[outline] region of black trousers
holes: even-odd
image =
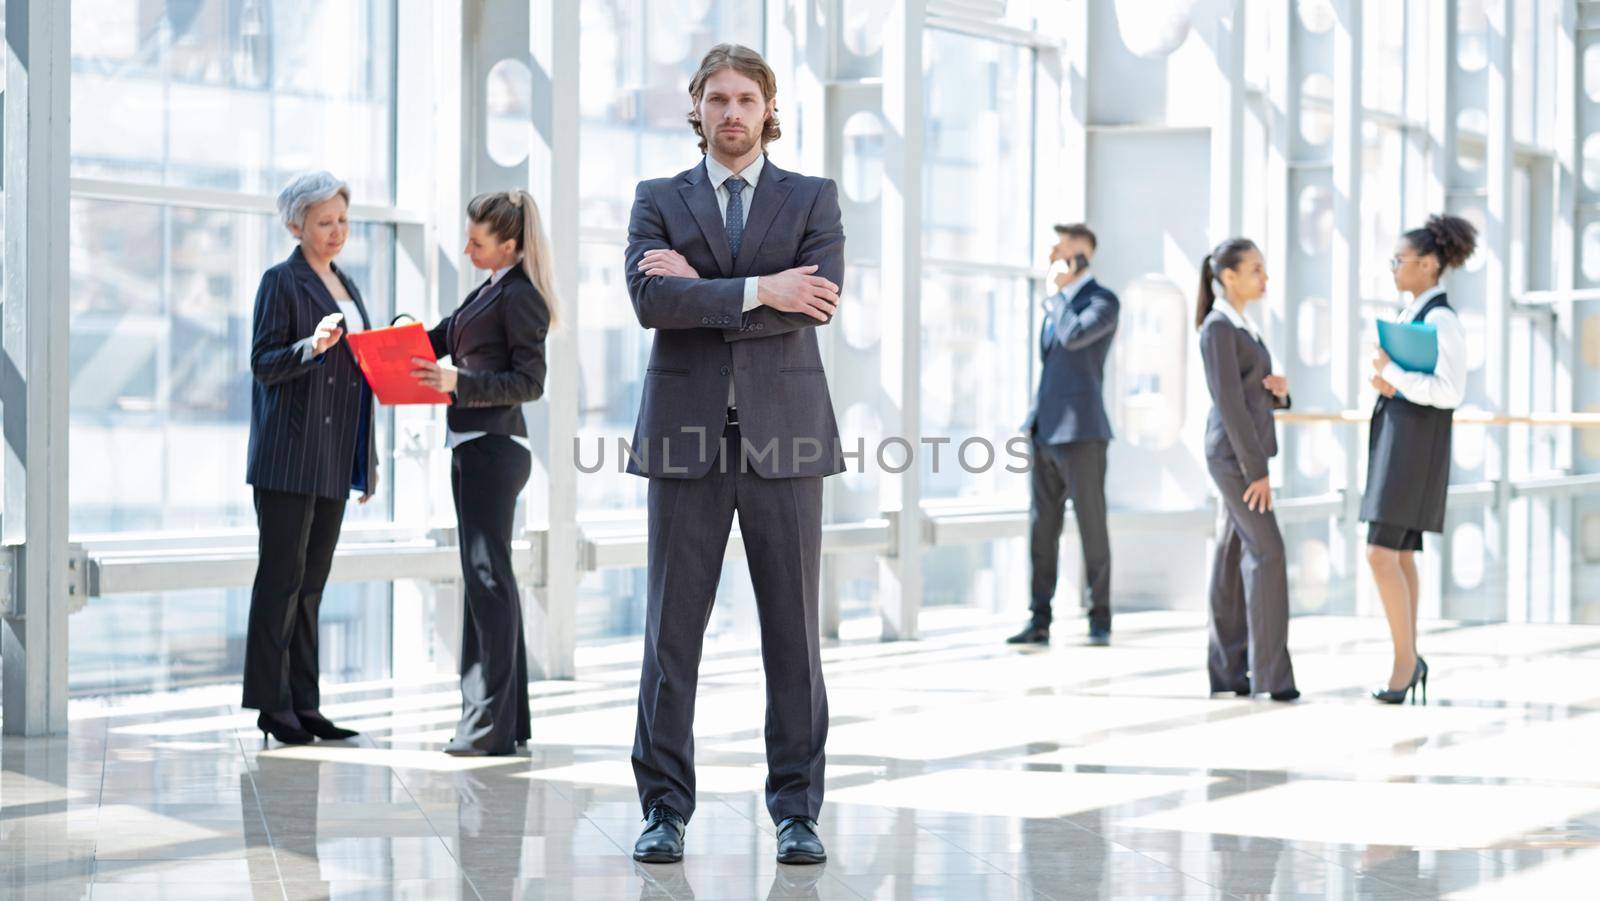
[[[461,659],[462,713],[451,748],[474,748],[492,754],[509,754],[531,737],[526,652],[519,591],[512,563],[511,548],[517,499],[531,472],[531,453],[506,435],[484,435],[454,448],[451,475],[463,574],[464,606]]]
[[[767,479],[741,469],[739,428],[730,424],[723,435],[723,451],[709,473],[700,479],[651,478],[648,490],[648,583],[646,633],[632,762],[642,807],[665,804],[688,820],[695,810],[693,717],[704,634],[710,618],[734,515],[738,516],[756,600],[766,687],[765,735],[768,769],[765,798],[774,824],[795,815],[817,818],[822,804],[828,710],[820,658],[819,597],[822,477]]]
[[[1064,527],[1064,501],[1070,496],[1083,552],[1090,626],[1110,630],[1111,555],[1104,488],[1108,442],[1087,441],[1048,445],[1033,437],[1030,513],[1030,552],[1032,572],[1031,610],[1035,624],[1048,627],[1052,620],[1052,602],[1057,586],[1060,535]]]
[[[318,646],[318,616],[320,603],[341,529],[346,502],[311,495],[255,489],[254,500],[258,523],[258,567],[254,581],[247,629],[242,706],[268,712],[317,709],[320,705]]]

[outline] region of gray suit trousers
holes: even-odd
[[[1284,540],[1273,512],[1252,512],[1242,499],[1248,484],[1235,461],[1208,460],[1208,466],[1226,511],[1226,521],[1218,542],[1210,583],[1210,639],[1208,668],[1212,692],[1248,690],[1253,693],[1280,693],[1294,690],[1295,684],[1287,642],[1289,603]]]
[[[643,809],[663,803],[688,820],[696,808],[693,723],[699,664],[734,515],[738,516],[757,605],[766,691],[767,806],[775,824],[790,816],[819,817],[824,787],[824,751],[829,715],[820,657],[819,587],[823,477],[766,478],[740,469],[740,429],[730,424],[723,435],[725,449],[705,476],[692,479],[650,478],[648,492],[648,581],[646,632],[632,763]]]

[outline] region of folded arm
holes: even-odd
[[[743,278],[723,279],[685,278],[661,275],[649,276],[642,272],[639,265],[646,251],[671,248],[664,223],[646,184],[641,183],[638,187],[630,219],[628,243],[625,254],[625,271],[630,297],[640,323],[644,328],[671,329],[725,327],[738,322],[743,307],[745,286]]]
[[[807,223],[793,267],[817,266],[814,276],[827,280],[842,290],[844,275],[844,234],[836,184],[831,180],[826,180],[820,190],[808,214]],[[773,337],[804,328],[812,328],[832,321],[832,314],[821,320],[803,312],[785,312],[763,305],[744,313],[740,327],[724,329],[724,339],[728,342]]]

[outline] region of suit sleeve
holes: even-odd
[[[1120,302],[1108,292],[1096,291],[1081,312],[1074,312],[1070,304],[1062,313],[1056,334],[1058,342],[1068,350],[1080,350],[1114,334],[1118,324]]]
[[[1247,482],[1254,482],[1268,475],[1268,459],[1257,434],[1246,404],[1243,384],[1240,378],[1234,327],[1213,321],[1202,328],[1200,337],[1202,357],[1209,391],[1218,410],[1227,436]]]
[[[428,331],[428,338],[435,357],[441,359],[449,354],[448,345],[448,332],[454,313],[443,318],[436,326]]]
[[[826,278],[843,289],[844,279],[844,234],[836,184],[831,179],[824,181],[812,206],[794,267],[817,265],[816,275]],[[820,320],[799,312],[787,313],[762,305],[744,313],[741,328],[724,330],[724,339],[729,342],[773,337],[804,328],[811,328],[831,322],[833,316]]]
[[[318,367],[323,357],[319,354],[306,359],[299,343],[303,336],[293,334],[292,289],[286,284],[292,277],[270,269],[263,277],[254,305],[251,359],[252,374],[257,381],[268,386],[288,381],[305,375]]]
[[[646,183],[640,183],[630,217],[628,241],[625,253],[625,272],[630,298],[640,323],[644,328],[675,329],[721,327],[738,321],[744,298],[744,278],[714,279],[647,276],[638,270],[640,261],[647,250],[671,248],[661,215]]]
[[[545,345],[549,324],[548,306],[536,289],[513,297],[506,297],[501,300],[502,319],[509,356],[509,369],[501,372],[458,370],[456,396],[462,407],[507,406],[531,402],[542,397],[547,369]]]

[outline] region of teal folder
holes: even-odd
[[[1377,324],[1379,344],[1399,367],[1406,371],[1433,374],[1437,362],[1438,350],[1437,332],[1435,326],[1424,323],[1398,323],[1378,319]]]

